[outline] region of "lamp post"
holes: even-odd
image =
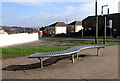
[[[107,20],[105,15],[105,21],[104,34],[104,42],[102,43],[106,44],[106,26],[107,22],[106,24]],[[108,5],[103,5],[102,7],[101,14],[103,17],[103,9],[104,7],[108,7]],[[109,7],[108,9],[108,16],[109,14]]]
[[[96,15],[95,20],[95,26],[96,24],[95,31],[96,31],[95,34],[96,32],[95,37],[95,42],[97,45],[98,41],[98,22],[97,9],[97,0],[96,0],[95,5],[95,17]]]

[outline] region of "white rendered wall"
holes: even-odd
[[[9,34],[11,35],[5,34],[0,34],[0,47],[4,46],[11,45],[15,44],[28,42],[38,40],[38,33],[34,33],[30,34],[26,33],[20,33],[18,34]]]
[[[76,32],[78,32],[83,29],[82,25],[78,25],[77,27],[76,25]]]
[[[60,34],[65,33],[66,34],[67,33],[66,26],[64,27],[56,27],[56,34]]]

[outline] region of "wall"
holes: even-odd
[[[67,28],[67,33],[69,34],[70,33],[74,33],[75,30],[74,25],[68,25]]]
[[[50,35],[55,35],[55,27],[53,26],[49,27],[48,28],[48,33],[47,31],[48,35],[52,36]]]
[[[82,25],[79,25],[75,26],[75,32],[78,32],[83,29]]]
[[[67,32],[66,28],[67,29],[66,27],[58,27],[57,25],[56,30],[56,34],[62,34],[62,33],[66,34]]]
[[[15,44],[28,42],[38,40],[38,33],[34,33],[30,34],[26,33],[20,33],[18,34],[9,34],[11,35],[5,34],[0,34],[0,47],[4,46],[11,45]]]
[[[119,36],[120,36],[120,31],[119,33],[120,29],[120,13],[114,13],[116,14],[111,14],[108,16],[107,17],[107,26],[109,26],[109,20],[112,20],[112,34],[114,37]],[[91,35],[89,36],[95,35],[95,16],[90,16],[88,17],[82,21],[82,25],[84,28],[84,29],[84,36],[85,34],[86,33],[86,35]],[[103,36],[104,34],[104,26],[105,28],[104,24],[105,26],[105,21],[104,16],[106,15],[102,16],[99,15],[98,17],[99,21],[98,25],[99,24],[98,30],[99,28],[98,34],[99,36]],[[107,34],[110,35],[110,31],[108,30],[106,30]],[[90,27],[92,31],[89,30]],[[89,31],[89,33],[87,32],[85,32],[86,31]]]

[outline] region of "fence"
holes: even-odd
[[[0,47],[4,46],[11,45],[15,44],[28,42],[38,40],[38,34],[36,33],[29,34],[27,33],[20,33],[18,34],[9,34],[11,35],[5,34],[0,34]]]

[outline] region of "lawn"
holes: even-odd
[[[76,43],[78,45],[104,45],[103,42],[100,42],[101,41],[102,41],[104,40],[100,39],[99,38],[99,42],[100,43],[96,44],[94,43],[94,39],[85,39],[71,38],[63,38],[65,39],[61,38],[57,38],[59,39],[53,38],[52,38],[46,37],[48,38],[43,38],[46,39],[46,40],[51,42],[55,42],[68,43],[74,43],[75,44]],[[108,46],[113,45],[115,44],[110,44],[106,43],[105,46]],[[110,41],[108,42],[113,41],[115,42],[116,41],[118,40],[115,40],[115,41],[114,40],[107,40]],[[119,39],[119,41],[120,41],[120,40]],[[89,42],[86,42],[87,41]]]
[[[38,46],[36,47],[11,47],[1,48],[2,50],[2,57],[3,59],[8,58],[14,57],[25,56],[35,53],[39,52],[43,53],[41,52],[51,52],[64,50],[70,48],[74,46]]]
[[[3,59],[8,58],[14,57],[27,56],[31,54],[39,52],[39,53],[48,52],[60,51],[68,49],[75,46],[86,45],[104,45],[104,44],[101,43],[97,44],[90,42],[83,42],[86,41],[94,41],[94,39],[85,39],[71,38],[64,38],[63,40],[63,38],[59,40],[55,38],[43,38],[46,39],[48,41],[54,42],[58,42],[65,43],[63,42],[70,43],[74,43],[74,45],[70,46],[39,46],[31,47],[33,46],[29,47],[7,47],[1,48],[2,50],[2,57]],[[106,46],[115,45],[113,44],[105,44],[105,47]],[[83,41],[75,41],[77,40],[85,40]],[[72,41],[69,41],[70,40]]]
[[[90,41],[95,41],[95,39],[93,38],[88,38],[90,39],[86,38],[87,39],[83,38],[60,38],[65,41],[72,40],[78,41],[76,40],[81,41],[87,41],[92,42]],[[120,40],[108,39],[106,39],[106,42],[120,42]],[[50,39],[55,39],[51,37],[52,38],[47,38],[49,37],[43,39],[51,40]],[[103,41],[103,39],[98,39],[99,42]],[[58,36],[57,38],[59,38]],[[57,41],[58,40],[56,40],[56,41]],[[54,40],[54,41],[55,41],[55,40]]]
[[[68,39],[64,39],[67,40],[75,40],[88,41],[95,41],[95,39],[78,39],[74,38],[70,38]],[[107,39],[106,38],[106,42],[120,42],[120,40]],[[99,42],[104,40],[102,39],[98,39]]]
[[[2,59],[15,57],[26,56],[30,55],[31,54],[39,52],[38,53],[48,52],[52,52],[65,50],[75,46],[79,46],[80,44],[77,44],[79,45],[67,46],[43,46],[29,47],[9,47],[1,48],[2,50]],[[81,44],[82,45],[97,45],[95,44],[89,44],[91,43],[87,44]],[[105,46],[114,45],[112,44],[105,44]],[[97,44],[98,45],[104,45],[102,44]]]

